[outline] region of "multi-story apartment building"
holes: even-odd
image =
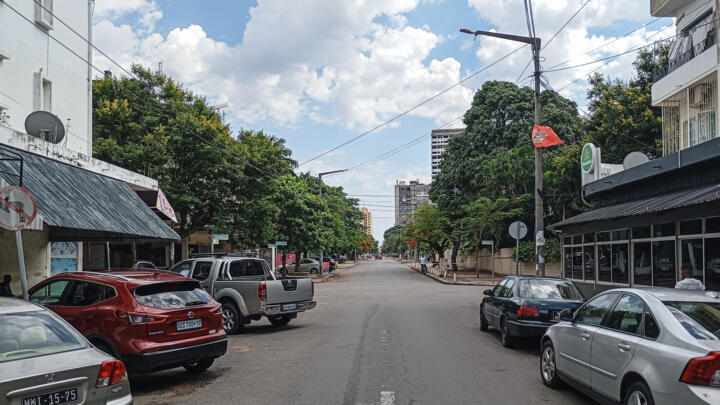
[[[418,183],[420,181],[410,181],[406,183],[405,181],[398,181],[395,186],[394,196],[395,202],[395,225],[404,223],[417,211],[418,207],[425,204],[429,204],[429,195],[430,185]]]
[[[366,234],[372,236],[373,234],[373,218],[372,213],[369,209],[365,207],[361,207],[361,211],[363,215],[362,223],[363,231]]]
[[[437,129],[431,131],[431,169],[432,179],[440,172],[439,166],[442,159],[442,154],[445,150],[451,137],[464,131],[464,127],[459,129]]]

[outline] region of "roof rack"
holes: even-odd
[[[257,256],[253,253],[198,253],[190,254],[189,257],[190,259],[201,258],[212,258],[233,257],[241,257],[256,258]]]
[[[94,275],[98,275],[111,278],[119,279],[125,281],[132,281],[128,278],[120,275],[114,274],[105,273],[102,271],[89,270],[85,271],[88,273],[92,273]]]

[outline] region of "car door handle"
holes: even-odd
[[[582,340],[585,341],[590,339],[590,334],[586,333],[582,333],[581,336]]]
[[[617,344],[617,346],[620,351],[626,352],[630,350],[630,346],[624,343],[621,343]]]

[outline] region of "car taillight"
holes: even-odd
[[[258,287],[258,296],[261,301],[266,301],[267,299],[267,287],[265,283],[263,281]]]
[[[163,318],[142,313],[136,313],[121,311],[116,311],[116,316],[121,319],[128,321],[129,325],[137,324],[141,324],[158,323],[163,321]]]
[[[689,360],[680,378],[680,381],[688,384],[709,386],[720,387],[720,352],[712,352],[707,355],[708,356],[693,358]]]
[[[530,317],[537,316],[539,315],[539,311],[537,307],[535,306],[529,306],[521,305],[517,311],[517,316],[522,317]]]
[[[112,360],[103,362],[100,369],[96,383],[96,388],[101,388],[117,384],[128,380],[127,373],[124,363],[118,360]]]

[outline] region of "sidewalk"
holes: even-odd
[[[319,274],[297,273],[291,272],[287,275],[297,277],[308,276],[312,279],[314,283],[323,283],[337,280],[343,276],[344,271],[351,269],[357,265],[363,262],[362,260],[355,262],[347,262],[337,265],[336,269],[328,274]]]
[[[503,278],[503,275],[496,274],[494,282],[493,282],[491,273],[480,272],[479,276],[474,272],[470,272],[462,271],[455,274],[455,281],[453,281],[453,271],[447,271],[447,277],[445,278],[438,276],[439,270],[428,265],[428,271],[424,274],[430,278],[441,283],[451,285],[464,285],[487,286],[493,286]],[[419,263],[402,263],[411,269],[420,273],[420,267]]]

